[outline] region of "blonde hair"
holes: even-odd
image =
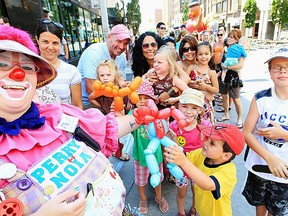
[[[158,49],[155,55],[160,54],[164,54],[168,63],[170,67],[169,69],[169,73],[168,73],[171,78],[176,75],[177,76],[179,75],[178,70],[178,69],[176,61],[176,57],[177,58],[175,50],[169,46],[165,45]]]
[[[109,68],[110,73],[114,76],[115,80],[114,79],[114,84],[119,85],[119,80],[123,79],[122,78],[122,75],[119,69],[114,60],[110,59],[111,60],[107,60],[101,61],[99,65],[97,66],[96,71],[96,79],[100,80],[99,79],[99,76],[98,71],[100,67],[108,66]]]

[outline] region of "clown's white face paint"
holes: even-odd
[[[34,65],[34,61],[21,53],[7,51],[5,52],[0,52],[0,57],[3,61],[0,64],[0,117],[4,118],[8,121],[10,120],[14,120],[12,116],[14,115],[17,118],[23,114],[26,110],[30,108],[32,100],[35,94],[36,87],[37,81],[37,74],[32,69],[31,71],[24,69],[23,71],[20,66],[27,65]],[[15,70],[21,71],[21,79],[14,79],[10,74],[16,71]],[[7,64],[7,62],[12,64],[14,66],[7,70],[7,66],[2,63]]]

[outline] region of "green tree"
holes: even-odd
[[[189,19],[189,8],[187,3],[185,0],[183,7],[183,12],[182,21],[183,23]]]
[[[279,27],[278,36],[278,40],[280,35],[281,34],[279,34],[281,30],[284,26],[284,25],[288,23],[288,1],[286,0],[273,0],[272,5],[271,11],[270,14],[273,24],[278,25]]]
[[[140,9],[139,0],[131,0],[131,2],[127,4],[126,16],[127,18],[127,23],[130,28],[133,32],[134,36],[135,35],[139,32],[139,27],[141,23],[141,14]]]
[[[112,9],[114,9],[115,19],[116,23],[121,23],[122,21],[122,15],[120,14],[123,14],[123,8],[121,7],[120,6],[118,2],[116,2],[115,6],[116,7]]]
[[[244,6],[243,10],[246,14],[245,15],[244,26],[247,28],[252,28],[254,26],[256,18],[257,10],[257,4],[255,0],[247,0]]]

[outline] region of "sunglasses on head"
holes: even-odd
[[[154,42],[150,43],[146,43],[142,44],[142,48],[146,49],[150,47],[150,45],[153,49],[154,48],[158,47],[158,43]]]
[[[46,19],[42,19],[41,18],[40,23],[46,24],[50,24],[51,23],[60,28],[63,28],[63,25],[59,23],[55,22],[51,20]]]
[[[187,53],[189,50],[193,52],[194,51],[196,51],[194,47],[190,46],[191,47],[184,47],[182,48],[183,52],[183,53]]]
[[[166,30],[166,27],[160,27],[161,30]]]
[[[217,34],[217,36],[223,36],[223,34]]]

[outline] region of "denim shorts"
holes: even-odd
[[[246,199],[250,205],[255,206],[259,206],[264,205],[269,212],[273,215],[282,216],[288,216],[288,184],[280,183],[264,179],[248,171],[248,175],[247,179],[246,184],[242,193],[242,194]]]

